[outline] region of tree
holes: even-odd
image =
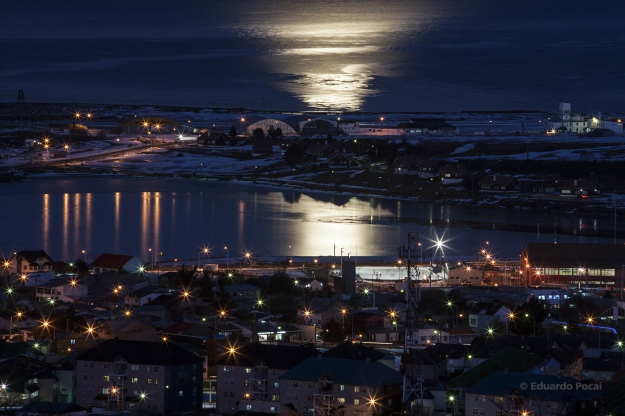
[[[231,307],[235,305],[232,297],[230,293],[226,287],[228,283],[227,281],[227,277],[224,273],[218,277],[217,282],[217,287],[216,296],[213,303],[215,310],[228,310],[233,308]]]
[[[235,139],[237,137],[238,133],[236,128],[234,125],[230,127],[229,132],[229,136],[233,139]]]
[[[294,285],[293,280],[289,278],[285,268],[280,268],[275,271],[268,284],[266,290],[266,294],[268,295],[280,293],[284,293],[291,294],[293,289]]]
[[[258,127],[259,128],[254,129],[252,134],[254,138],[258,138],[261,139],[265,138],[264,130],[262,128]]]
[[[192,266],[187,267],[183,264],[177,271],[176,279],[177,283],[185,288],[191,288],[197,276],[197,270]]]
[[[279,293],[268,297],[267,298],[266,302],[269,307],[272,314],[276,316],[280,316],[279,321],[296,323],[299,307],[297,299],[293,295],[284,293]]]
[[[87,263],[82,259],[76,259],[73,264],[78,276],[79,277],[83,277],[89,273],[89,268]]]
[[[199,287],[199,294],[205,302],[212,303],[215,298],[214,288],[215,290],[215,283],[214,279],[210,275],[209,270],[203,270],[202,276]]]
[[[279,138],[282,137],[283,133],[281,128],[279,126],[277,129],[276,127],[275,133],[275,137]]]
[[[323,326],[321,336],[324,342],[329,342],[333,344],[337,344],[341,342],[343,334],[342,333],[341,323],[337,322],[334,318],[332,318]]]
[[[276,136],[276,131],[273,125],[271,127],[270,125],[268,129],[267,130],[267,136],[271,138],[275,138]]]

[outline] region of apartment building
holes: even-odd
[[[280,413],[280,376],[310,357],[319,354],[315,348],[286,345],[271,345],[256,343],[250,343],[224,352],[217,361],[217,380],[216,389],[217,393],[216,404],[218,413],[229,414],[239,410],[272,413]]]
[[[319,355],[310,358],[293,368],[279,377],[280,393],[280,403],[295,408],[299,414],[332,414],[333,409],[340,409],[341,414],[359,416],[386,414],[400,412],[402,405],[402,393],[403,377],[400,373],[377,361],[336,358],[326,358]]]
[[[202,381],[203,359],[171,342],[156,342],[110,339],[84,353],[76,359],[76,403],[82,406],[111,411],[152,410],[161,413],[177,413],[199,411],[202,405]]]

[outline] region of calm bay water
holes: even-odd
[[[534,224],[555,225],[570,230],[612,230],[611,218],[587,218],[527,212],[522,210],[501,210],[466,206],[440,205],[397,200],[322,194],[222,182],[117,178],[32,180],[0,186],[0,256],[7,257],[16,251],[44,249],[53,259],[70,261],[81,257],[85,249],[88,261],[105,252],[134,255],[149,262],[151,249],[164,254],[160,260],[169,261],[175,258],[194,264],[203,247],[211,247],[212,256],[236,262],[249,250],[256,256],[332,256],[335,244],[339,255],[341,247],[346,255],[395,257],[397,245],[406,243],[408,232],[418,232],[425,247],[433,247],[437,237],[446,240],[445,256],[450,259],[471,257],[488,242],[496,258],[516,258],[528,242],[611,242],[611,239],[526,232],[498,231],[508,224],[528,225],[532,230]],[[465,224],[485,223],[487,229],[472,230]],[[459,225],[447,227],[437,225],[446,223]],[[619,236],[625,232],[619,224]]]
[[[32,0],[5,2],[0,19],[0,102],[14,102],[19,87],[24,89],[28,101],[43,102],[146,104],[298,111],[307,110],[362,110],[378,112],[530,109],[555,111],[559,99],[573,102],[575,111],[598,112],[622,111],[624,107],[625,27],[622,23],[622,4],[609,0],[593,0],[504,2],[497,0],[314,0],[242,0],[120,1],[92,2]]]

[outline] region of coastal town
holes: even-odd
[[[625,404],[622,397],[625,355],[623,351],[623,271],[624,245],[529,244],[518,262],[498,262],[485,245],[479,261],[453,265],[420,263],[419,244],[413,244],[397,262],[372,264],[379,270],[401,268],[405,277],[398,280],[362,279],[353,259],[343,257],[338,265],[323,259],[289,259],[280,264],[269,264],[247,255],[243,266],[233,268],[215,258],[211,264],[159,264],[130,255],[102,253],[87,263],[86,256],[69,263],[54,260],[44,250],[20,251],[4,261],[1,324],[3,357],[0,366],[2,411],[20,414],[64,414],[111,413],[260,415],[265,414],[334,414],[389,415],[412,411],[417,414],[490,415],[593,415],[622,414]]]
[[[5,107],[1,132],[0,169],[5,182],[40,174],[145,176],[237,181],[359,195],[373,195],[462,204],[466,203],[543,210],[586,212],[607,214],[624,209],[621,169],[615,169],[625,155],[621,116],[573,114],[569,103],[560,103],[553,113],[491,114],[413,115],[395,114],[373,116],[368,114],[318,115],[245,114],[244,110],[210,111],[115,107],[87,110],[55,106],[44,109],[32,104]]]
[[[625,155],[622,119],[618,116],[573,114],[569,103],[560,103],[554,113],[413,115],[399,114],[252,114],[241,110],[218,110],[106,107],[92,108],[26,104],[3,106],[0,122],[0,173],[4,182],[73,177],[172,177],[191,180],[233,181],[326,192],[546,210],[614,216],[614,229],[570,228],[542,224],[541,232],[602,237],[614,243],[529,243],[512,258],[501,258],[489,243],[455,260],[443,255],[444,242],[440,239],[429,249],[415,232],[390,258],[358,258],[340,250],[332,256],[292,256],[273,258],[257,258],[250,252],[231,256],[227,246],[217,254],[207,247],[182,259],[164,257],[155,250],[122,253],[83,251],[70,260],[51,257],[42,247],[14,247],[2,260],[2,311],[0,315],[0,413],[26,416],[108,414],[326,415],[625,415],[624,301],[625,245],[617,243],[617,218],[625,208],[622,169],[615,169]]]

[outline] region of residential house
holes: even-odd
[[[439,176],[438,164],[436,160],[421,160],[418,165],[417,170],[417,175],[421,178],[430,179]]]
[[[494,302],[493,304],[479,305],[476,308],[469,316],[469,328],[479,334],[486,332],[490,328],[494,328],[496,324],[506,325],[507,320],[508,321],[511,310],[505,306],[501,306]]]
[[[483,361],[478,363],[472,349],[467,356],[465,365],[466,371],[449,381],[446,386],[447,392],[447,403],[453,405],[453,409],[447,409],[447,411],[453,414],[465,414],[465,399],[468,400],[473,398],[465,398],[465,393],[467,389],[479,382],[491,374],[501,370],[507,368],[510,373],[517,372],[525,374],[543,362],[543,359],[528,352],[513,348],[507,348],[491,355]],[[472,414],[472,408],[467,402],[467,407],[470,409],[468,414]],[[449,400],[452,396],[454,400]]]
[[[550,179],[548,180],[527,180],[526,182],[528,190],[533,193],[548,194],[554,194],[557,190],[557,181]]]
[[[403,378],[402,374],[379,362],[368,360],[357,360],[337,358],[327,358],[320,355],[307,359],[280,376],[280,390],[279,397],[280,403],[294,407],[301,414],[317,414],[339,408],[345,415],[391,414],[400,412],[402,408],[402,394]]]
[[[489,192],[518,192],[520,189],[520,184],[518,180],[514,177],[506,175],[486,175],[480,180],[479,185],[480,191]]]
[[[591,380],[597,382],[608,383],[615,375],[618,371],[623,369],[625,364],[625,358],[623,353],[603,353],[600,357],[596,358],[584,357],[583,361],[582,380]]]
[[[205,146],[220,146],[231,145],[232,139],[229,135],[222,132],[214,131],[204,131],[197,139],[198,144]]]
[[[406,370],[406,374],[420,374],[428,385],[433,385],[440,381],[447,373],[447,363],[445,354],[432,347],[428,347],[423,349],[411,349],[410,354],[405,354],[402,358],[402,365]]]
[[[58,378],[54,373],[51,365],[40,360],[23,355],[18,355],[0,362],[0,380],[2,380],[2,407],[13,407],[22,406],[32,401],[58,401],[59,397]]]
[[[460,165],[444,165],[438,169],[442,184],[447,185],[461,183],[468,177],[468,171],[464,166]]]
[[[357,360],[366,361],[366,360],[379,362],[394,370],[395,368],[395,358],[392,354],[383,352],[370,346],[365,345],[360,342],[346,341],[326,351],[322,355],[327,358],[336,358]]]
[[[237,285],[227,285],[226,288],[227,292],[235,299],[248,299],[257,300],[261,298],[261,294],[262,290],[258,287],[250,284],[241,284]]]
[[[394,160],[395,172],[396,174],[409,175],[417,174],[420,161],[420,158],[413,156],[399,156]]]
[[[455,344],[470,344],[477,335],[475,331],[470,328],[466,327],[455,327],[453,328],[441,329],[442,341],[440,341],[444,343]]]
[[[68,355],[75,351],[83,352],[95,347],[101,340],[96,328],[93,326],[89,326],[84,332],[76,333],[78,332],[71,332],[60,335],[56,338],[56,351],[59,356]]]
[[[96,258],[89,266],[95,274],[112,273],[134,273],[143,271],[143,262],[134,256],[126,255],[103,253]]]
[[[127,293],[124,297],[124,304],[128,306],[142,306],[150,304],[152,301],[161,296],[171,296],[171,292],[166,289],[140,288],[142,289]]]
[[[465,415],[479,415],[494,416],[514,414],[559,415],[565,414],[586,415],[601,414],[600,392],[578,387],[577,381],[571,378],[518,372],[504,370],[494,372],[471,386],[464,393]],[[572,387],[546,389],[531,386],[564,386]],[[579,408],[584,408],[588,411],[578,412]]]
[[[342,153],[337,152],[328,156],[327,161],[328,159],[328,167],[333,168],[350,168],[353,164],[352,159]]]
[[[323,282],[315,278],[299,278],[294,281],[294,284],[298,287],[303,290],[308,290],[314,292],[321,291],[323,288]]]
[[[310,146],[306,149],[306,154],[313,156],[321,160],[327,160],[328,157],[333,154],[339,152],[339,151],[335,146],[329,145],[326,143],[317,143],[319,144],[314,144]]]
[[[221,414],[233,414],[236,410],[255,411],[270,413],[281,414],[280,407],[282,402],[280,376],[310,357],[319,354],[316,349],[302,346],[272,345],[249,343],[224,352],[220,356],[217,361],[217,411]]]
[[[76,360],[76,404],[117,412],[143,409],[150,410],[164,414],[200,412],[202,405],[202,381],[203,359],[175,344],[166,341],[154,342],[111,339],[105,341],[98,346],[78,356]]]
[[[50,123],[48,124],[50,134],[54,135],[65,136],[72,134],[72,132],[79,132],[79,134],[88,135],[88,127],[84,125],[76,123]]]
[[[76,279],[55,279],[45,283],[41,284],[36,287],[35,300],[42,302],[54,300],[55,301],[59,300],[68,303],[73,303],[77,300],[87,296],[88,294],[88,287],[84,282]]]
[[[167,320],[171,319],[172,314],[171,310],[178,300],[165,296],[157,298],[150,304],[134,308],[132,311],[133,316],[141,317],[154,323],[155,322]],[[160,303],[161,300],[165,303]]]
[[[429,350],[435,351],[436,355],[444,357],[446,361],[445,366],[448,374],[455,373],[459,373],[463,372],[465,368],[468,368],[469,355],[471,354],[471,346],[469,345],[454,343],[456,344],[438,343],[427,348]]]
[[[155,341],[160,339],[155,328],[145,319],[130,316],[106,321],[102,324],[102,328],[98,332],[100,339],[109,339],[132,340]]]
[[[30,329],[41,325],[41,315],[37,312],[31,312],[27,311],[22,313],[18,316],[14,312],[6,313],[6,312],[0,315],[0,328],[9,332],[9,335],[13,334],[16,335],[21,331]]]
[[[25,250],[13,254],[8,260],[8,272],[12,274],[25,275],[38,272],[51,272],[53,269],[53,261],[44,250],[33,250],[31,251]]]
[[[600,196],[602,191],[602,187],[596,180],[565,180],[557,182],[558,191],[561,196],[589,197],[596,196]]]

